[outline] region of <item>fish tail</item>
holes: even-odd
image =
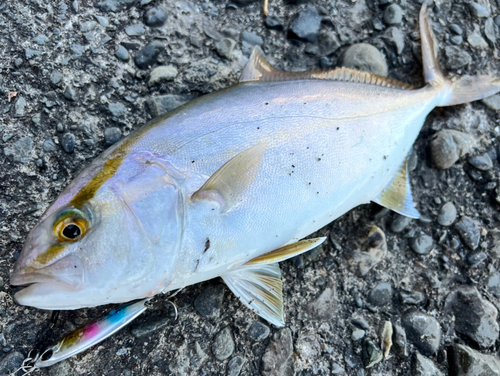
[[[484,98],[495,94],[500,91],[500,78],[488,75],[468,76],[464,76],[453,82],[449,79],[445,77],[440,67],[437,51],[437,46],[434,35],[427,16],[427,9],[432,0],[427,0],[422,6],[420,13],[420,25],[422,57],[425,81],[436,88],[440,88],[441,96],[438,106],[451,106],[470,102]]]

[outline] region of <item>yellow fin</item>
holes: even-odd
[[[260,47],[256,46],[253,51],[246,66],[244,68],[239,81],[242,82],[268,82],[298,80],[328,80],[358,83],[374,85],[392,88],[410,90],[414,87],[397,80],[343,67],[339,68],[324,70],[314,70],[302,72],[288,72],[280,71],[271,66],[266,60]]]
[[[221,206],[223,211],[227,211],[240,201],[242,194],[250,187],[258,173],[267,147],[267,143],[260,143],[240,153],[230,160],[211,176],[199,190],[192,195],[192,200],[213,200],[218,202]]]
[[[371,200],[402,215],[412,218],[419,219],[420,214],[415,207],[412,195],[412,193],[407,168],[408,156],[403,164],[402,168],[398,172],[395,177],[386,189],[384,189],[376,199]]]
[[[290,244],[282,247],[278,249],[253,259],[246,263],[245,265],[251,265],[264,264],[275,263],[280,262],[308,251],[318,246],[323,243],[326,239],[326,237],[316,238],[303,240],[296,243]]]

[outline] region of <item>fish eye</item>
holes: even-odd
[[[53,350],[51,349],[49,349],[43,353],[40,358],[42,362],[43,361],[47,361],[50,360],[53,354]]]
[[[58,240],[62,242],[76,241],[84,236],[89,226],[89,222],[86,217],[81,211],[75,209],[71,209],[63,212],[58,216],[54,224],[53,229],[54,233]]]

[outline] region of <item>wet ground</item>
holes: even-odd
[[[498,308],[500,301],[499,163],[498,148],[500,97],[493,97],[481,102],[434,110],[428,118],[417,141],[409,165],[415,200],[423,218],[411,221],[373,204],[355,209],[318,232],[329,239],[321,248],[282,264],[285,293],[286,327],[278,330],[244,308],[219,279],[187,288],[172,299],[179,309],[179,318],[163,296],[155,298],[152,309],[123,331],[88,351],[39,373],[46,375],[311,375],[322,374],[369,375],[500,375]],[[9,278],[28,231],[65,186],[102,150],[153,118],[189,100],[236,83],[253,45],[261,45],[270,62],[281,70],[301,70],[342,65],[369,70],[417,86],[423,85],[417,22],[420,1],[404,0],[270,1],[268,18],[263,17],[261,1],[67,0],[0,0],[0,301],[0,374],[7,374],[18,367],[34,344],[43,339],[51,313],[17,305],[11,297],[17,289],[9,285]],[[498,1],[435,2],[430,15],[440,48],[441,63],[449,75],[500,74],[497,43],[500,8]],[[109,311],[111,307],[62,312],[53,334],[61,335]],[[382,356],[392,342],[386,358]]]

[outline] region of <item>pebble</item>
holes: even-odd
[[[425,255],[429,254],[433,247],[434,243],[434,242],[431,236],[425,234],[413,239],[411,243],[411,247],[417,254],[421,255]]]
[[[301,331],[294,345],[295,353],[298,357],[298,358],[306,361],[310,361],[317,358],[321,353],[321,346],[319,342],[318,336],[315,332],[311,331]]]
[[[387,304],[392,301],[392,289],[391,285],[385,282],[381,282],[371,290],[368,296],[368,302],[375,306],[382,306]]]
[[[14,117],[23,117],[25,114],[26,101],[24,97],[22,96],[18,96],[18,98],[15,104],[14,109]]]
[[[447,169],[454,165],[459,159],[470,151],[474,145],[474,139],[469,135],[465,133],[453,130],[445,129],[447,130],[442,130],[435,134],[431,141],[430,145],[432,160],[435,166],[440,169]]]
[[[412,376],[445,376],[436,366],[431,360],[425,357],[418,352],[416,352],[413,358],[412,363]]]
[[[212,351],[216,359],[220,361],[227,359],[233,354],[235,348],[235,344],[233,338],[232,330],[228,327],[224,327],[215,337],[214,342],[212,346]]]
[[[96,18],[99,23],[102,27],[106,27],[110,24],[109,23],[108,19],[102,16],[96,15],[95,16]]]
[[[489,47],[487,43],[482,36],[479,30],[480,29],[475,29],[474,32],[470,33],[467,38],[468,43],[473,47],[480,49],[488,49]]]
[[[152,65],[157,62],[157,59],[161,53],[166,49],[163,43],[159,41],[153,41],[143,48],[136,53],[134,60],[136,65],[141,69],[147,69]]]
[[[17,68],[21,67],[23,63],[23,59],[21,58],[17,58],[14,63],[14,64]]]
[[[455,206],[452,202],[446,202],[442,207],[439,212],[438,216],[437,221],[441,226],[450,226],[456,220],[457,216],[457,210]]]
[[[403,327],[397,324],[396,323],[393,327],[394,331],[393,332],[393,339],[392,337],[394,347],[399,356],[406,357],[408,356],[408,350],[406,333]]]
[[[426,302],[426,295],[423,293],[418,291],[416,292],[409,292],[401,291],[400,294],[400,300],[402,304],[413,305],[420,305]]]
[[[172,65],[167,65],[169,66],[161,66],[156,68],[151,72],[149,81],[148,82],[148,86],[153,86],[156,84],[161,82],[174,80],[177,76],[178,75],[178,71],[176,67]]]
[[[482,262],[488,258],[487,254],[485,252],[478,250],[474,250],[476,251],[471,251],[466,255],[466,259],[467,263],[471,266],[474,266]]]
[[[401,232],[411,223],[412,219],[408,217],[402,215],[396,214],[394,219],[391,223],[391,231],[396,233],[400,233]]]
[[[260,36],[254,33],[247,31],[243,31],[241,34],[241,40],[253,46],[256,45],[261,45],[265,42],[264,41]]]
[[[255,341],[262,341],[267,338],[270,334],[270,328],[266,325],[258,321],[255,321],[249,328],[247,332],[250,338],[251,338]]]
[[[28,163],[31,159],[31,152],[33,148],[33,140],[29,137],[23,137],[10,146],[5,146],[4,151],[5,156],[11,156],[14,162],[21,163]]]
[[[448,350],[449,356],[448,354],[449,374],[451,376],[496,376],[500,375],[500,359],[496,356],[483,354],[467,346],[459,344],[453,344]]]
[[[128,9],[129,8],[133,6],[135,2],[135,0],[106,0],[102,2],[98,4],[98,5],[102,11],[107,12],[117,12]]]
[[[111,145],[119,141],[121,137],[122,133],[119,127],[108,127],[104,129],[104,133],[105,141],[107,145]]]
[[[335,33],[329,30],[325,30],[320,33],[318,39],[318,46],[320,55],[324,56],[328,56],[334,53],[339,49],[341,45]]]
[[[123,61],[128,61],[129,59],[129,53],[125,47],[121,45],[118,48],[118,49],[115,54],[116,57]]]
[[[478,222],[474,220],[467,216],[463,216],[459,222],[455,224],[455,228],[459,234],[461,239],[470,249],[474,250],[478,247],[481,235],[480,227]]]
[[[383,354],[379,347],[372,341],[366,338],[363,343],[362,356],[363,360],[363,364],[365,368],[370,368],[381,361],[383,358]]]
[[[26,59],[31,59],[35,57],[41,56],[42,53],[39,51],[28,48],[25,48],[25,55]]]
[[[485,23],[484,31],[486,38],[490,41],[492,45],[495,45],[496,41],[496,35],[495,26],[494,22],[492,18],[488,18]]]
[[[232,58],[234,49],[236,45],[236,41],[230,38],[224,38],[216,43],[216,50],[219,55],[227,59],[231,59]]]
[[[135,338],[139,338],[144,337],[152,333],[157,331],[170,323],[170,318],[163,316],[152,316],[154,317],[149,316],[133,323],[132,323],[130,331]]]
[[[159,27],[163,26],[167,18],[167,14],[166,9],[160,6],[158,7],[154,7],[150,9],[145,13],[145,17],[144,17],[146,25],[150,26],[151,27]]]
[[[294,352],[292,334],[290,328],[283,328],[274,334],[273,338],[267,347],[262,358],[261,373],[263,376],[294,375],[295,373],[294,367],[293,350]]]
[[[327,285],[323,291],[316,299],[306,305],[306,311],[310,316],[311,318],[319,320],[330,320],[334,318],[337,311],[336,299],[335,283],[332,278],[328,278]]]
[[[70,47],[71,54],[73,58],[78,59],[82,57],[85,51],[85,49],[82,45],[78,44],[71,44]]]
[[[97,25],[98,24],[94,21],[87,21],[83,23],[82,23],[80,27],[80,31],[83,32],[88,32],[94,30]]]
[[[60,71],[56,70],[53,70],[51,73],[49,78],[52,84],[56,85],[60,83],[63,77],[63,75]]]
[[[385,9],[384,14],[384,22],[389,25],[397,25],[401,24],[402,20],[403,12],[400,6],[396,4],[391,4]]]
[[[461,35],[463,34],[463,30],[462,29],[459,25],[455,24],[451,24],[449,27],[450,31],[455,34],[457,35]]]
[[[45,43],[49,42],[49,38],[45,35],[43,34],[39,34],[33,41],[38,44],[40,45],[44,45]]]
[[[384,38],[391,44],[396,48],[396,51],[398,55],[402,54],[405,44],[404,40],[404,36],[400,29],[396,27],[390,27],[384,34]]]
[[[496,16],[498,17],[495,17],[494,21],[495,25],[499,26],[500,28],[500,16]]]
[[[456,35],[450,38],[451,43],[455,44],[456,45],[461,45],[463,42],[463,37],[459,35]]]
[[[289,30],[289,37],[293,39],[298,39],[303,41],[312,43],[316,42],[321,24],[321,17],[318,12],[316,8],[312,6],[308,6],[302,10],[292,19]]]
[[[17,351],[13,351],[3,357],[0,361],[0,375],[9,375],[20,367],[23,362],[25,358],[21,353]]]
[[[490,17],[490,12],[487,6],[481,5],[477,3],[474,2],[469,4],[470,9],[473,15],[478,18],[485,18]]]
[[[491,157],[486,153],[483,154],[475,155],[469,157],[468,160],[469,163],[479,170],[484,171],[492,170],[493,164]]]
[[[445,53],[446,59],[445,64],[447,68],[453,70],[462,68],[471,63],[472,61],[471,55],[467,52],[456,46],[445,46]]]
[[[356,326],[367,331],[371,328],[370,327],[367,321],[362,317],[354,317],[351,319],[351,323]]]
[[[53,152],[58,150],[58,148],[57,146],[52,139],[47,139],[43,144],[43,148],[42,146],[43,151],[48,152]]]
[[[74,151],[75,143],[75,138],[74,134],[68,132],[64,134],[63,134],[61,138],[60,139],[60,143],[63,150],[68,153],[72,153]]]
[[[366,43],[361,43],[350,46],[341,56],[341,65],[348,68],[359,70],[382,76],[387,76],[388,72],[388,67],[385,59],[382,53],[375,47]]]
[[[213,285],[205,288],[197,297],[194,302],[194,306],[197,312],[202,316],[209,319],[214,319],[220,317],[220,311],[222,306],[224,295],[224,285]]]
[[[140,36],[145,34],[145,29],[143,25],[139,24],[135,24],[135,25],[128,26],[125,30],[125,33],[129,36]]]
[[[165,114],[186,103],[195,98],[194,96],[188,95],[182,95],[166,94],[168,95],[156,96],[151,98],[146,101],[145,104],[147,112],[151,115],[152,118],[155,118]]]
[[[284,30],[284,26],[283,21],[278,17],[273,15],[266,17],[265,23],[266,27],[273,30],[282,31]]]
[[[239,376],[244,365],[247,361],[247,359],[240,356],[235,356],[235,357],[231,359],[228,363],[227,368],[227,376]]]
[[[66,99],[71,101],[75,101],[76,99],[76,94],[74,88],[70,85],[68,85],[65,90],[63,94]]]
[[[127,112],[127,109],[123,104],[119,103],[109,103],[108,105],[108,109],[109,111],[113,116],[118,118],[121,117],[125,116]]]
[[[482,297],[475,287],[469,286],[461,286],[450,293],[446,299],[445,310],[455,316],[455,331],[468,337],[477,343],[480,347],[485,348],[493,346],[499,337],[499,326],[497,322],[498,312],[494,305]]]
[[[402,317],[402,324],[406,331],[408,338],[420,351],[423,355],[430,356],[436,353],[439,347],[441,339],[441,329],[437,320],[433,317],[418,311],[408,311]]]
[[[365,337],[365,331],[361,329],[354,329],[352,333],[351,338],[353,341],[357,341]]]

